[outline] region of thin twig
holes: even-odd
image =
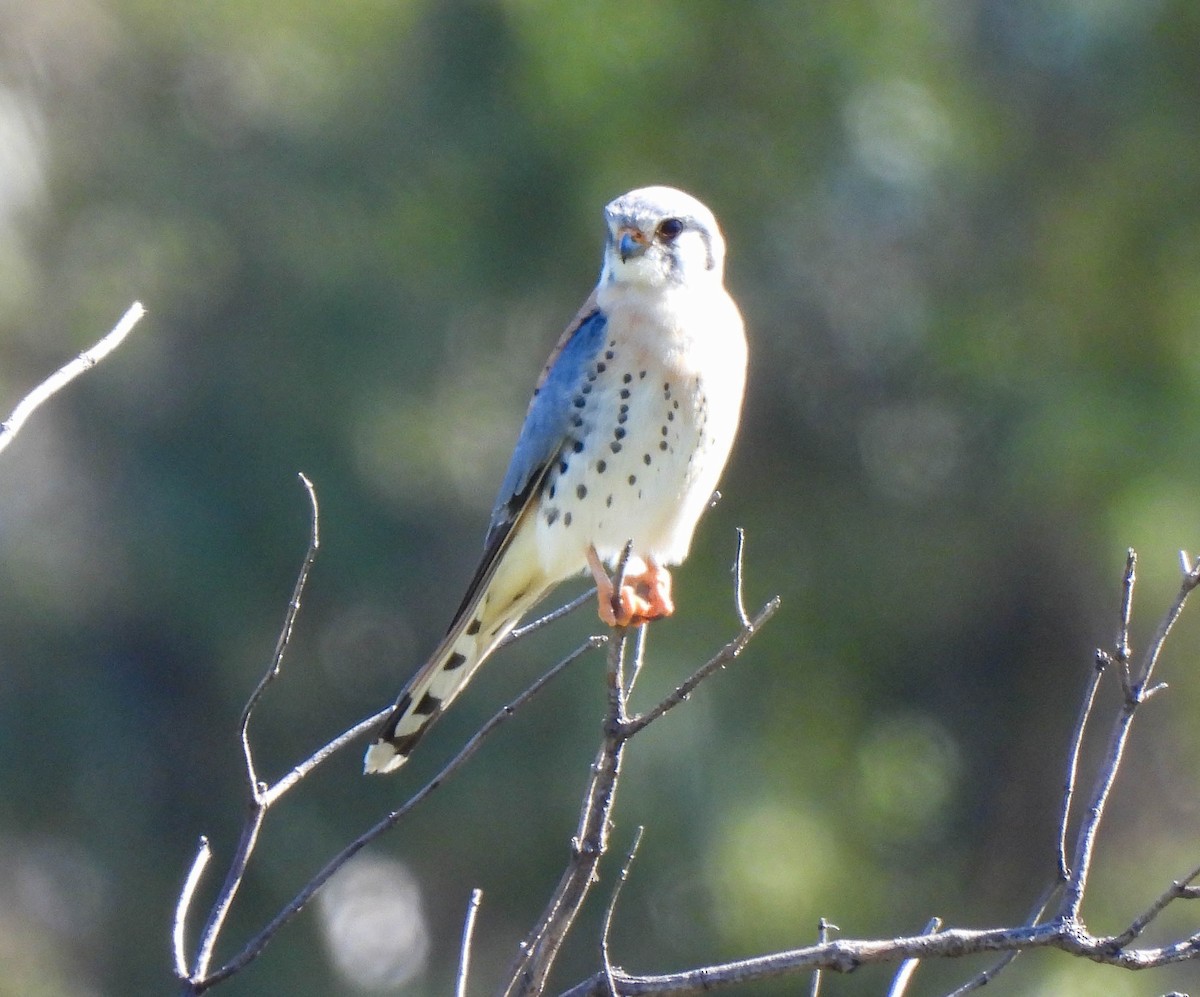
[[[39,384],[19,402],[7,420],[0,424],[0,452],[5,450],[35,410],[74,379],[97,364],[118,347],[146,312],[140,302],[135,301],[109,333],[87,350],[77,356]]]
[[[592,587],[565,604],[539,618],[523,626],[515,628],[502,639],[497,646],[497,651],[519,640],[568,615],[589,602],[596,593],[596,588]]]
[[[1064,786],[1059,825],[1057,864],[1059,878],[1064,882],[1071,878],[1071,871],[1067,863],[1067,839],[1071,808],[1077,783],[1079,760],[1086,727],[1093,709],[1099,685],[1106,667],[1112,657],[1097,649],[1094,669],[1073,732],[1066,780]]]
[[[737,526],[736,531],[737,540],[732,572],[734,580],[734,598],[736,615],[743,629],[751,629],[752,625],[745,606],[743,590],[743,561],[745,541],[745,530]]]
[[[1126,697],[1130,697],[1132,688],[1130,630],[1133,597],[1136,580],[1137,553],[1131,546],[1127,551],[1126,565],[1122,581],[1122,593],[1118,633],[1116,644],[1116,659],[1121,668],[1122,681]]]
[[[188,912],[197,887],[212,856],[208,839],[201,835],[197,852],[177,901],[172,935],[175,970],[177,978],[184,981],[188,975],[185,932]]]
[[[313,877],[281,911],[230,960],[196,984],[194,992],[199,994],[235,974],[257,958],[283,925],[300,912],[331,876],[364,847],[397,824],[455,773],[475,754],[486,738],[545,687],[554,678],[588,651],[604,645],[607,638],[593,635],[540,677],[521,694],[491,717],[437,774],[397,810],[391,812],[340,851]]]
[[[644,831],[644,826],[638,826],[631,846],[612,893],[604,915],[600,946],[603,968],[609,984],[610,997],[620,997],[613,976],[613,968],[610,956],[609,941],[611,928],[618,899],[628,876],[642,839]]]
[[[992,965],[950,993],[946,997],[959,997],[982,987],[994,980],[999,974],[1021,954],[1021,949],[1013,949],[1006,952]],[[1051,901],[1064,884],[1064,880],[1056,880],[1045,889],[1024,923],[1025,927],[1032,928],[1040,923]]]
[[[830,929],[840,930],[837,926],[830,923],[823,915],[818,921],[818,930],[817,934],[818,944],[823,945],[827,942]],[[822,978],[822,969],[816,968],[812,974],[809,997],[819,997]]]
[[[390,706],[360,721],[328,742],[269,787],[261,791],[259,799],[263,806],[269,807],[306,777],[310,772],[341,749],[364,734],[375,729],[388,716],[394,711]]]
[[[267,811],[257,803],[251,805],[249,813],[241,831],[233,860],[227,872],[225,881],[204,925],[198,950],[190,980],[193,984],[207,977],[220,933],[243,880],[249,859],[253,852]],[[185,991],[189,993],[201,993],[200,987]]]
[[[250,717],[268,685],[279,674],[299,610],[302,595],[319,546],[319,511],[315,491],[309,479],[301,473],[299,477],[308,495],[311,513],[309,540],[269,668],[249,697],[239,720],[239,737],[246,767],[249,802],[246,819],[224,881],[203,928],[194,966],[190,976],[191,981],[203,980],[208,974],[219,936],[243,880],[269,807],[263,798],[267,788],[259,783],[255,769],[248,731]]]
[[[637,628],[636,639],[632,663],[628,670],[628,674],[623,686],[624,692],[623,711],[621,715],[621,723],[627,719],[628,698],[632,693],[637,681],[646,658],[646,647],[650,630],[649,625],[644,625]]]
[[[1190,594],[1200,583],[1200,561],[1191,571],[1185,571],[1175,600],[1160,622],[1155,634],[1151,640],[1136,678],[1134,694],[1142,692],[1149,683],[1163,647]]]
[[[894,976],[886,997],[903,997],[914,974],[919,964],[920,960],[914,956],[903,961]],[[942,918],[934,917],[927,922],[922,934],[927,935],[936,933],[942,927]]]
[[[268,686],[279,674],[300,608],[302,594],[319,548],[319,510],[315,490],[311,482],[302,472],[299,477],[307,493],[310,503],[310,529],[308,546],[286,611],[283,625],[279,633],[270,665],[244,706],[239,723],[239,736],[243,751],[251,794],[257,802],[262,792],[256,774],[248,732],[248,726],[252,713]]]
[[[708,661],[677,687],[675,691],[645,713],[630,718],[627,725],[631,736],[655,721],[687,699],[697,686],[716,671],[724,667],[740,654],[759,629],[773,616],[780,606],[780,597],[774,597],[765,604],[747,626],[743,629]]]
[[[465,997],[469,972],[470,953],[475,923],[483,892],[478,888],[474,888],[471,894],[464,921],[460,951],[459,967],[456,979],[455,992],[455,997]]]
[[[1123,949],[1136,939],[1171,902],[1185,898],[1192,899],[1197,898],[1200,894],[1192,884],[1200,875],[1200,866],[1197,866],[1182,878],[1176,881],[1156,899],[1152,905],[1136,917],[1125,931],[1112,939],[1111,944],[1116,949]]]

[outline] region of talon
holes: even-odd
[[[590,546],[587,552],[588,564],[597,586],[598,598],[598,614],[603,623],[611,627],[638,626],[673,614],[674,606],[671,591],[671,575],[666,569],[640,558],[630,558],[619,591],[614,585],[594,549]]]

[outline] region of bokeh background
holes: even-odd
[[[1017,923],[1051,876],[1063,758],[1095,647],[1113,639],[1125,548],[1141,552],[1134,645],[1141,649],[1178,583],[1178,549],[1200,546],[1200,7],[1185,0],[844,0],[810,3],[214,0],[7,0],[0,8],[0,410],[106,331],[135,297],[151,312],[120,351],[41,411],[0,459],[0,995],[169,994],[171,909],[201,832],[218,854],[201,898],[208,900],[233,846],[243,806],[236,717],[270,656],[308,533],[302,470],[321,497],[323,542],[284,677],[262,704],[251,731],[268,777],[391,698],[444,628],[476,559],[491,503],[540,363],[598,272],[603,203],[629,188],[664,181],[697,193],[722,219],[729,245],[729,282],[749,321],[752,367],[745,421],[723,492],[678,580],[679,614],[652,630],[641,703],[669,688],[734,631],[729,579],[735,525],[746,527],[748,600],[781,594],[785,608],[744,657],[631,748],[613,835],[619,853],[644,823],[647,835],[613,929],[613,959],[632,970],[669,970],[806,943],[823,915],[853,938],[916,932],[936,913],[958,927]],[[412,820],[369,851],[220,994],[448,993],[469,890],[484,889],[474,962],[477,993],[493,984],[563,868],[604,703],[600,657],[577,664]],[[1200,856],[1200,627],[1185,617],[1159,673],[1172,688],[1144,711],[1104,832],[1087,917],[1094,930],[1116,931]],[[272,815],[219,955],[259,926],[331,854],[441,764],[480,721],[597,625],[589,609],[492,662],[398,779],[362,780],[356,747]],[[996,986],[1002,993],[1139,996],[1196,986],[1200,967],[1132,976],[1044,952],[1021,959]],[[597,912],[620,863],[617,855],[555,978],[564,987],[597,967]],[[828,994],[882,994],[890,969],[826,981]],[[922,993],[950,989],[984,963],[922,967]],[[1196,929],[1186,910],[1150,937]],[[794,995],[806,979],[751,990]]]

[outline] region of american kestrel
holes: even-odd
[[[684,560],[699,519],[708,505],[735,439],[743,398],[747,353],[742,317],[723,284],[725,244],[713,213],[694,197],[671,187],[653,186],[628,192],[606,206],[607,237],[599,283],[561,338],[542,371],[492,513],[481,562],[443,641],[402,690],[394,710],[365,755],[365,772],[382,773],[401,767],[417,742],[521,617],[562,581],[590,570],[599,590],[599,617],[610,626],[638,625],[673,613],[669,566]],[[618,592],[608,574],[630,541],[633,550]]]

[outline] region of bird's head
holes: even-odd
[[[608,233],[600,284],[624,283],[651,286],[696,285],[712,282],[719,286],[723,279],[725,244],[715,217],[705,205],[685,192],[667,186],[652,186],[632,191],[610,202],[605,209]]]

